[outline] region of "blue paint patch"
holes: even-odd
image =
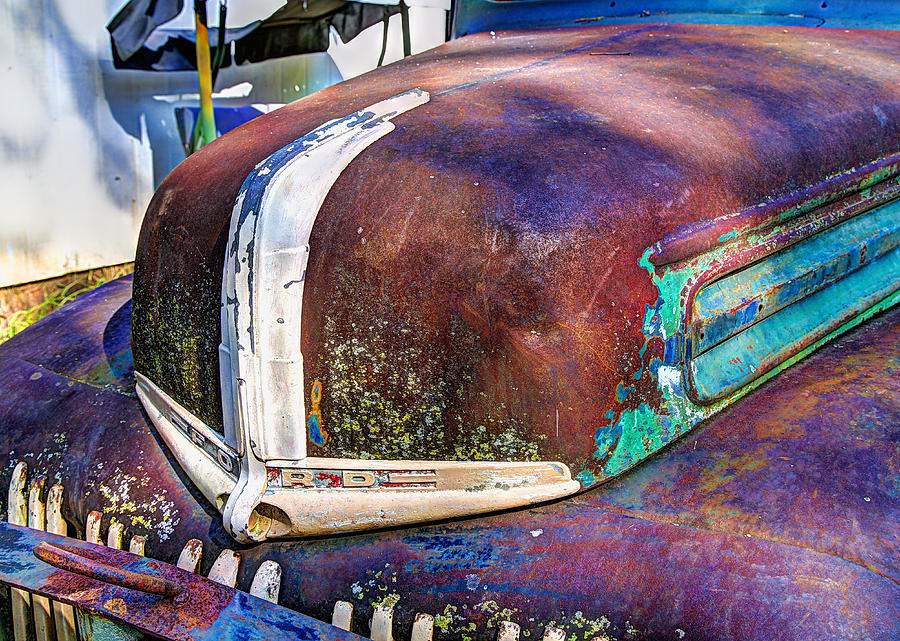
[[[681,361],[681,353],[682,337],[679,333],[670,337],[665,341],[664,348],[663,362],[670,365],[680,363]]]
[[[311,414],[307,420],[307,427],[310,440],[315,444],[319,446],[325,446],[325,438],[320,425],[319,414]]]
[[[594,438],[597,449],[594,455],[598,459],[603,460],[609,458],[612,454],[622,434],[622,427],[619,421],[613,421],[614,413],[610,410],[605,417],[611,420],[609,424],[600,427],[596,430]]]
[[[759,300],[752,300],[749,304],[738,310],[736,315],[738,323],[742,325],[750,325],[755,321],[759,311]]]
[[[616,390],[616,400],[621,403],[625,401],[632,392],[636,392],[634,387],[624,387],[623,383],[619,383]]]
[[[727,233],[719,237],[718,241],[722,243],[729,241],[737,236],[737,230],[732,231]]]
[[[575,476],[575,479],[580,482],[583,487],[591,487],[597,482],[597,478],[588,469],[584,469]]]

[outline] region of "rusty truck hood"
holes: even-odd
[[[335,183],[318,214],[309,244],[325,249],[309,256],[302,325],[306,387],[321,381],[323,427],[331,436],[325,447],[309,443],[314,456],[392,458],[562,460],[587,484],[609,475],[599,454],[601,430],[630,410],[666,411],[652,363],[663,357],[664,341],[649,340],[642,321],[662,295],[653,277],[660,265],[705,252],[804,203],[821,202],[896,171],[900,155],[900,37],[891,32],[737,26],[623,25],[473,35],[319,92],[252,122],[201,150],[170,173],[150,205],[141,238],[135,275],[133,342],[136,367],[212,426],[222,425],[217,357],[222,267],[230,214],[240,186],[257,162],[320,124],[414,87],[431,93],[430,102],[394,119],[397,128],[354,160]]]

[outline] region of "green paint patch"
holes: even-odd
[[[519,609],[502,607],[495,600],[487,600],[473,606],[473,610],[485,613],[489,616],[486,625],[491,630],[496,629],[503,621],[515,621],[519,613]]]
[[[434,627],[441,632],[446,639],[458,639],[461,641],[474,641],[477,637],[477,627],[475,623],[468,620],[458,607],[448,604],[441,613],[434,616]]]
[[[145,528],[148,533],[154,533],[161,541],[165,541],[174,534],[175,528],[180,522],[177,510],[173,502],[168,499],[166,489],[158,490],[150,500],[138,503],[132,496],[137,493],[145,494],[150,482],[150,476],[129,474],[117,468],[114,472],[96,486],[105,503],[102,509],[103,513],[115,515],[121,521],[125,523],[130,522],[132,526]]]
[[[568,616],[564,615],[559,618],[547,622],[544,627],[554,627],[563,631],[566,635],[566,641],[590,641],[597,639],[604,641],[612,641],[617,638],[615,634],[616,630],[609,619],[602,615],[598,618],[589,618],[579,610]]]

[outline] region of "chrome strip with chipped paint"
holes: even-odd
[[[306,457],[306,414],[300,334],[303,289],[312,228],[322,202],[343,170],[362,151],[395,128],[389,119],[429,101],[429,95],[417,88],[325,124],[264,159],[246,179],[234,204],[223,275],[220,362],[225,439],[138,373],[138,395],[172,451],[204,495],[223,510],[223,525],[237,540],[245,541],[292,535],[313,535],[399,525],[519,507],[571,494],[581,487],[564,464],[553,462],[381,461]]]
[[[581,488],[564,465],[552,462],[370,461],[306,458],[307,429],[300,332],[305,273],[311,249],[309,240],[318,211],[338,176],[360,152],[395,128],[390,118],[430,101],[429,95],[417,88],[325,124],[277,152],[258,165],[243,184],[233,211],[223,276],[221,358],[223,409],[226,425],[226,441],[233,440],[241,456],[241,474],[223,513],[226,528],[239,539],[260,540],[274,536],[322,534],[413,523],[526,505],[571,494]],[[323,488],[318,478],[334,479],[334,484]]]

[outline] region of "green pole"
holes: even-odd
[[[216,135],[212,98],[211,62],[207,21],[206,0],[195,0],[194,4],[195,14],[197,66],[200,101],[200,112],[199,116],[202,144],[207,144],[213,141]]]
[[[388,41],[389,19],[390,15],[386,5],[383,10],[383,17],[382,22],[383,22],[382,45],[381,52],[376,66],[378,67],[382,66],[385,57]]]

